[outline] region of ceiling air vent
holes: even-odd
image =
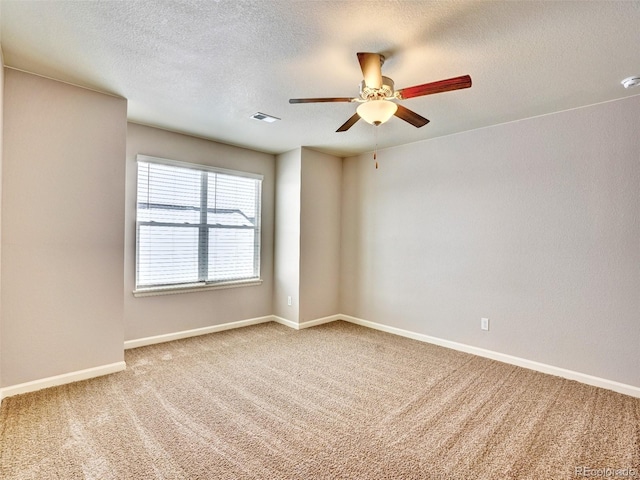
[[[270,115],[259,112],[258,112],[249,117],[258,120],[266,122],[271,123],[282,119]]]

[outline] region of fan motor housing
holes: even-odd
[[[360,84],[360,96],[364,101],[385,99],[394,98],[395,94],[394,85],[394,81],[390,78],[382,75],[382,86],[380,89],[367,87],[364,80]]]

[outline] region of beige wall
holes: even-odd
[[[4,60],[1,45],[0,48],[0,263],[1,259],[2,220],[1,216],[2,206],[2,174],[3,140],[4,94]],[[1,273],[0,275],[0,386],[3,385],[2,380],[2,339],[1,335],[2,331],[2,314],[1,291]],[[1,271],[1,262],[0,264],[0,273]]]
[[[273,312],[277,316],[296,323],[299,321],[300,257],[300,241],[301,219],[300,210],[302,155],[302,149],[299,148],[276,156],[276,195],[275,258]],[[291,296],[291,306],[286,300]]]
[[[145,126],[128,123],[126,167],[127,175],[125,229],[125,274],[124,299],[125,340],[133,340],[265,316],[272,313],[275,159],[273,155],[257,152]],[[135,248],[136,154],[141,154],[255,173],[264,175],[262,197],[261,276],[263,280],[263,285],[160,296],[135,298],[132,294],[135,284]]]
[[[304,322],[333,315],[339,313],[340,244],[342,159],[334,156],[303,148],[302,152],[300,243],[300,303],[299,322]]]
[[[1,314],[2,386],[12,385],[70,372],[121,362],[123,358],[123,308],[124,168],[127,103],[125,99],[109,96],[7,68],[5,72],[4,99],[4,145],[2,185],[2,269]]]
[[[277,156],[276,204],[275,285],[273,304],[274,314],[297,324],[333,315],[339,313],[340,218],[341,202],[342,159],[302,147]],[[293,305],[287,303],[289,295]]]
[[[342,262],[341,267],[342,313],[419,333],[467,344],[640,387],[640,239],[640,137],[637,131],[640,112],[640,95],[621,100],[464,133],[380,151],[380,170],[373,169],[370,154],[346,159],[343,168]],[[490,332],[480,331],[480,317],[490,317]]]
[[[296,324],[340,313],[640,387],[637,346],[640,335],[640,221],[640,142],[636,133],[640,96],[380,151],[380,170],[376,170],[369,154],[343,160],[304,148],[273,156],[126,122],[126,101],[10,69],[4,71],[4,144],[0,162],[1,194],[0,387],[122,361],[123,339],[132,340],[275,314]],[[138,153],[263,174],[262,286],[134,299],[136,157]],[[492,330],[483,333],[479,327],[480,317],[490,317]]]

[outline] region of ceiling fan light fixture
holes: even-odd
[[[367,122],[374,125],[379,125],[386,122],[394,115],[397,110],[397,104],[387,100],[372,100],[360,104],[356,110],[359,116]]]
[[[378,53],[358,52],[357,55],[364,78],[360,84],[360,97],[289,98],[289,104],[308,103],[345,102],[358,102],[357,111],[335,132],[345,132],[362,118],[367,122],[376,126],[386,122],[393,115],[417,128],[422,127],[430,122],[429,120],[393,101],[458,90],[471,87],[472,83],[470,75],[466,75],[395,90],[394,82],[391,78],[382,76],[381,68],[384,61],[384,56]]]

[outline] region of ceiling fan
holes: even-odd
[[[379,125],[387,121],[393,115],[419,128],[427,124],[429,120],[391,100],[401,100],[459,89],[469,88],[472,84],[471,77],[466,75],[396,90],[394,88],[394,82],[390,77],[382,76],[381,68],[385,60],[383,55],[375,53],[359,52],[357,56],[363,75],[363,80],[360,84],[360,93],[358,97],[302,98],[290,99],[288,103],[356,102],[360,104],[357,109],[355,114],[335,131],[342,132],[346,131],[362,118],[369,123]]]

